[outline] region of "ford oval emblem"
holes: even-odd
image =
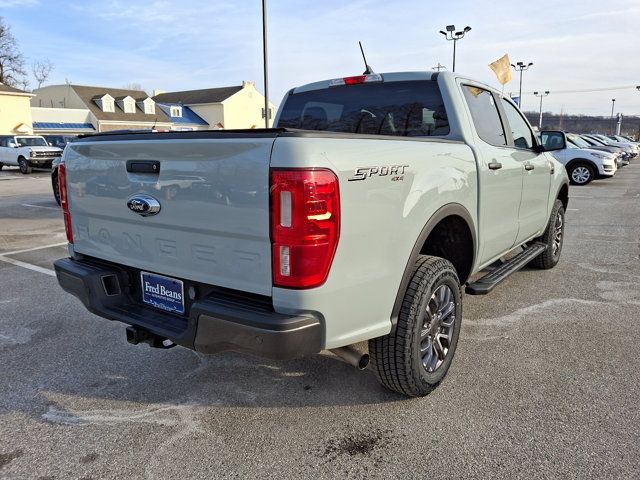
[[[143,194],[137,194],[130,197],[127,201],[127,207],[132,211],[142,216],[152,216],[157,214],[160,212],[161,206],[158,200],[149,195]]]

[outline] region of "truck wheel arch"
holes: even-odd
[[[568,194],[569,190],[569,185],[566,183],[562,183],[562,184],[559,189],[556,196],[556,199],[559,199],[562,203],[565,210],[565,212],[568,206],[569,196]]]
[[[405,292],[413,274],[414,265],[419,255],[431,255],[445,258],[453,263],[460,279],[460,283],[464,284],[470,275],[474,263],[477,244],[476,232],[471,215],[463,205],[455,203],[450,203],[441,207],[432,215],[423,228],[415,243],[407,262],[404,271],[394,304],[391,317],[393,328],[395,328]],[[450,227],[455,228],[458,239],[453,244],[463,248],[455,249],[457,251],[442,252],[438,251],[436,242],[430,241],[430,237],[440,235],[444,232],[450,231]]]

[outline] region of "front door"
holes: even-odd
[[[508,141],[513,159],[520,164],[523,171],[522,196],[519,211],[519,230],[516,240],[516,244],[521,243],[542,232],[546,226],[548,220],[549,204],[549,193],[553,163],[546,154],[540,151],[532,130],[528,123],[516,107],[509,100],[502,98],[501,105],[504,113],[503,119],[511,137]]]

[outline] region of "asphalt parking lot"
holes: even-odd
[[[613,178],[571,190],[564,248],[560,263],[553,271],[522,270],[486,297],[466,296],[463,327],[455,360],[446,381],[427,398],[408,400],[382,389],[370,372],[359,372],[326,353],[290,362],[271,362],[231,353],[207,357],[179,348],[164,351],[126,344],[123,326],[91,315],[79,301],[60,290],[52,270],[52,261],[65,255],[63,226],[46,171],[24,177],[11,168],[0,173],[0,478],[21,479],[187,478],[639,478],[640,469],[640,159]]]

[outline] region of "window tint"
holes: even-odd
[[[278,127],[339,132],[401,136],[437,136],[449,134],[449,126],[446,112],[437,82],[431,81],[404,81],[402,82],[380,82],[357,85],[339,86],[293,94],[287,97],[278,122]]]
[[[498,110],[492,95],[489,91],[468,85],[463,85],[462,89],[466,100],[469,107],[474,125],[479,137],[484,141],[492,145],[501,146],[506,145],[505,137]]]
[[[528,149],[533,148],[533,133],[526,122],[515,107],[509,102],[503,98],[502,100],[502,104],[506,114],[508,125],[510,126],[515,148]]]

